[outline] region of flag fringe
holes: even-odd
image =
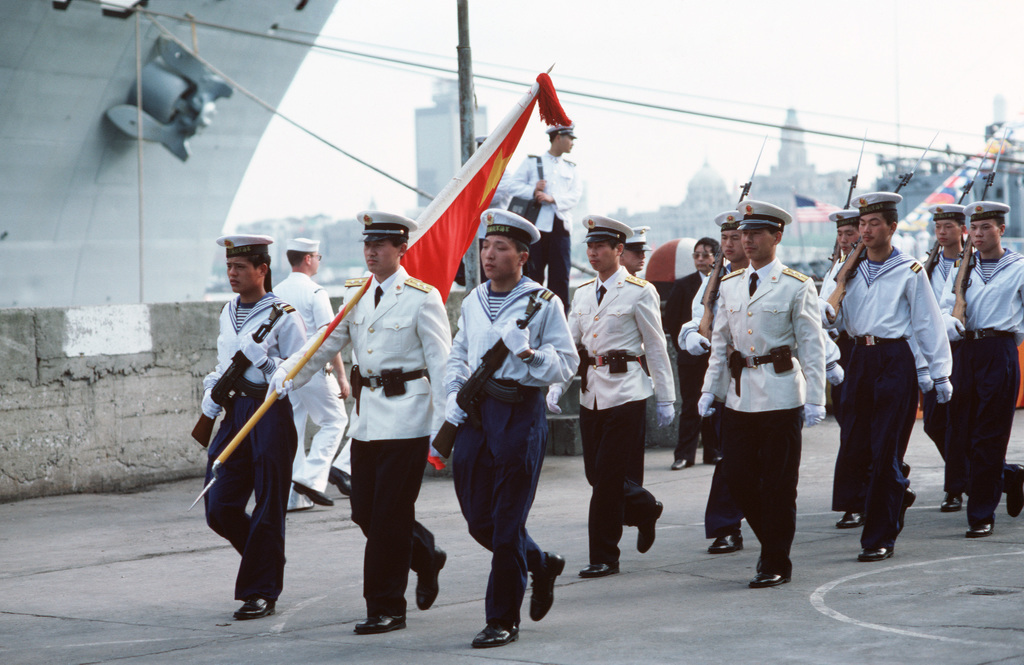
[[[572,124],[561,105],[551,79],[547,73],[542,73],[537,76],[536,80],[539,85],[538,98],[538,110],[541,118],[548,126],[567,126]]]

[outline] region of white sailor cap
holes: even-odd
[[[576,138],[574,133],[575,125],[574,123],[567,125],[558,125],[546,128],[547,134],[551,137],[562,135],[568,135],[574,139]]]
[[[774,231],[783,231],[784,226],[792,222],[792,215],[781,208],[766,202],[747,199],[739,205],[738,211],[742,216],[739,226],[740,230],[752,230],[764,228]]]
[[[988,201],[981,201],[970,204],[965,212],[970,216],[970,223],[991,219],[995,220],[1000,223],[1005,223],[1005,215],[1010,211],[1010,207],[1003,203]]]
[[[624,223],[610,218],[597,215],[589,215],[583,219],[583,225],[588,232],[585,238],[586,243],[607,240],[611,240],[617,243],[624,243],[633,236],[633,229]]]
[[[289,240],[286,244],[286,250],[307,253],[316,253],[319,251],[320,241],[306,238],[296,238]]]
[[[363,211],[357,215],[356,220],[364,225],[363,241],[368,242],[392,238],[399,238],[404,241],[408,241],[410,232],[418,229],[418,224],[413,220],[400,215],[378,211]]]
[[[521,242],[527,245],[531,245],[539,241],[541,236],[535,225],[519,215],[507,210],[494,208],[484,211],[479,219],[486,224],[485,237],[495,235],[505,236]]]
[[[634,251],[642,252],[651,249],[647,239],[647,232],[652,227],[646,226],[632,227],[633,234],[629,241],[625,243],[625,248]]]
[[[738,210],[729,210],[718,214],[714,219],[714,223],[720,227],[722,231],[738,230],[741,217]]]
[[[858,207],[861,216],[886,210],[896,210],[903,197],[897,193],[887,192],[875,192],[865,194],[857,198],[854,202]]]
[[[937,221],[949,219],[955,220],[960,224],[964,224],[966,219],[965,210],[965,206],[951,203],[942,203],[929,206],[928,210],[933,216],[933,221]]]
[[[859,223],[860,209],[843,209],[841,210],[836,210],[829,214],[829,220],[835,223],[837,227],[848,226],[857,226]]]
[[[227,235],[217,239],[217,244],[226,248],[226,257],[252,255],[269,255],[268,245],[274,242],[272,237],[264,235]]]

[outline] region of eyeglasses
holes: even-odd
[[[314,255],[317,260],[322,260],[322,258],[323,258],[321,254],[318,253]]]
[[[694,252],[692,255],[693,259],[706,258],[712,258],[715,256],[711,253],[707,252],[698,253],[700,252]]]

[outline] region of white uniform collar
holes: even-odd
[[[596,284],[595,291],[604,285],[606,291],[611,291],[612,287],[616,285],[618,281],[622,278],[621,273],[627,269],[620,265],[619,269],[609,277],[607,281],[602,282],[599,277],[595,280]]]
[[[393,286],[401,271],[401,268],[390,276],[385,279],[383,283],[379,282],[375,276],[372,277],[373,282],[370,289],[372,292],[379,286],[386,293]]]
[[[771,273],[775,268],[779,262],[778,258],[775,258],[768,264],[759,269],[754,270],[751,264],[747,266],[749,271],[747,279],[750,280],[749,273],[758,273],[758,284],[764,283],[768,280]]]

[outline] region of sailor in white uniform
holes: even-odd
[[[314,504],[332,506],[333,502],[324,492],[327,486],[330,467],[335,458],[348,421],[343,400],[348,397],[350,389],[339,353],[330,362],[331,375],[325,371],[317,371],[306,385],[290,394],[294,414],[298,443],[292,474],[293,487],[289,500],[289,510],[308,508]],[[320,242],[304,238],[294,238],[286,244],[287,257],[293,272],[273,288],[275,295],[294,306],[303,319],[308,337],[313,337],[334,318],[333,311],[327,291],[311,279],[318,271],[321,259],[319,248]],[[307,416],[320,428],[312,440],[308,454],[305,450],[305,436]]]
[[[969,240],[976,250],[967,267],[969,271],[965,295],[966,309],[963,322],[952,316],[956,298],[954,291],[959,265],[951,271],[942,292],[942,307],[949,339],[959,343],[954,352],[953,375],[956,391],[949,405],[950,438],[965,442],[968,473],[966,488],[969,530],[964,534],[969,538],[987,537],[993,533],[995,511],[1005,487],[1008,513],[1016,517],[1024,506],[1024,468],[1004,463],[1020,385],[1020,373],[1017,346],[1024,341],[1024,256],[1000,246],[1009,206],[996,202],[981,201],[966,206],[966,213],[970,215]]]

